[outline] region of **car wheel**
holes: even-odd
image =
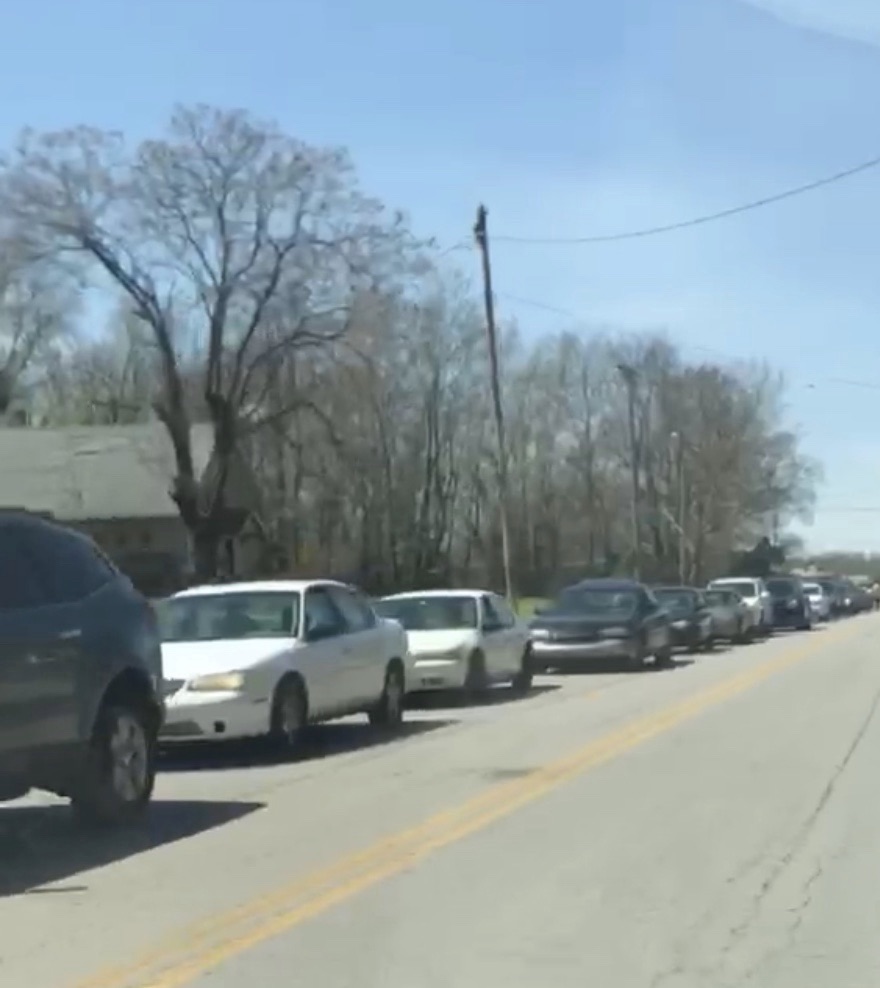
[[[640,672],[645,670],[647,666],[647,661],[649,654],[647,648],[647,642],[643,636],[637,640],[634,654],[626,663],[626,668],[633,672]]]
[[[666,645],[655,654],[655,666],[658,668],[670,668],[673,664],[673,651],[671,645]]]
[[[97,718],[88,749],[83,779],[72,797],[73,810],[87,822],[105,825],[119,825],[134,821],[143,813],[151,798],[155,781],[156,763],[156,731],[148,711],[136,702],[117,701],[103,705]]]
[[[488,685],[484,655],[480,652],[475,652],[469,657],[463,690],[463,699],[465,703],[476,702],[484,697],[488,689]]]
[[[369,713],[370,723],[375,726],[390,730],[398,729],[403,721],[405,689],[404,674],[398,664],[392,664],[387,667],[382,695],[379,702]]]
[[[308,714],[308,706],[305,692],[300,680],[293,676],[288,676],[279,682],[276,688],[271,711],[269,740],[273,747],[282,750],[291,751],[295,749],[307,724]]]
[[[527,646],[522,654],[520,669],[514,677],[511,683],[511,687],[516,695],[525,695],[531,688],[533,680],[534,670],[532,662],[531,646]]]

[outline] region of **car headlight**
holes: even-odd
[[[613,639],[629,638],[630,631],[625,627],[621,626],[619,627],[613,627],[602,629],[599,633],[600,638]]]
[[[686,620],[677,620],[672,623],[672,627],[678,630],[683,630],[689,627],[689,622]]]
[[[550,638],[550,633],[548,629],[544,628],[529,628],[531,638],[532,637],[538,639],[546,640]]]
[[[197,677],[187,682],[187,690],[194,692],[238,692],[243,689],[245,681],[244,672],[228,672],[227,673],[213,674]]]

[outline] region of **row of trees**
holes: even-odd
[[[56,423],[129,422],[159,417],[174,447],[176,472],[171,493],[193,538],[198,569],[208,576],[216,566],[218,540],[242,522],[224,503],[224,485],[234,458],[245,455],[260,479],[267,557],[295,571],[353,572],[376,589],[451,579],[500,580],[496,449],[491,417],[483,320],[475,295],[463,277],[441,267],[431,244],[415,239],[402,217],[361,193],[345,153],[310,147],[243,113],[196,107],[177,110],[164,138],[129,147],[120,136],[82,128],[59,134],[26,134],[0,170],[4,255],[0,260],[0,317],[5,339],[0,369]],[[809,510],[816,472],[783,424],[782,380],[766,368],[689,364],[670,340],[657,336],[617,338],[573,331],[531,341],[508,325],[502,335],[502,370],[509,443],[509,497],[516,585],[523,592],[540,592],[567,575],[621,571],[638,564],[645,576],[697,579],[727,565],[733,552]],[[216,469],[207,493],[197,477],[188,435],[195,420],[213,425]],[[95,291],[119,302],[105,337],[77,333],[95,310]]]

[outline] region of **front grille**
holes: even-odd
[[[186,721],[164,724],[160,731],[160,737],[199,737],[204,733],[199,725],[193,721]]]
[[[555,641],[571,643],[588,643],[597,641],[599,637],[598,633],[594,630],[580,629],[564,629],[551,632],[551,639]]]

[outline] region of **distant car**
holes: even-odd
[[[375,605],[382,616],[399,622],[406,632],[408,644],[408,692],[462,690],[469,698],[476,698],[492,684],[508,683],[517,693],[526,693],[531,686],[533,675],[531,644],[528,626],[519,620],[503,597],[485,590],[437,589],[397,594],[383,598]]]
[[[780,628],[794,628],[800,630],[811,630],[814,623],[813,613],[801,578],[791,575],[784,576],[771,576],[767,578],[766,584],[773,601],[774,625]]]
[[[305,725],[356,713],[367,713],[372,724],[392,730],[402,723],[405,687],[406,635],[398,623],[380,618],[360,591],[345,584],[318,580],[294,581],[270,580],[194,587],[176,594],[157,604],[162,632],[167,716],[160,740],[167,743],[238,738],[265,737],[281,748],[295,748]]]
[[[751,640],[755,627],[755,616],[751,609],[735,591],[724,589],[710,589],[705,592],[706,606],[712,617],[715,636],[736,643],[741,643]]]
[[[725,577],[712,580],[707,589],[712,590],[716,589],[731,590],[739,595],[750,610],[753,618],[754,634],[761,636],[765,636],[771,633],[774,625],[772,598],[764,580],[756,577]]]
[[[70,798],[78,814],[100,823],[122,824],[136,819],[150,802],[155,778],[157,736],[163,713],[160,688],[162,676],[160,637],[152,608],[89,538],[54,523],[20,512],[0,512],[0,799],[13,799],[36,787]]]
[[[831,597],[828,595],[820,584],[816,582],[812,583],[804,583],[804,589],[813,612],[814,616],[817,621],[829,621],[831,614]]]
[[[703,593],[695,588],[680,586],[664,586],[652,588],[654,595],[661,605],[670,613],[672,645],[678,647],[683,647],[692,652],[711,649],[714,643],[714,629],[712,616]]]
[[[815,578],[815,582],[821,587],[825,595],[828,597],[830,606],[830,617],[837,618],[842,616],[847,612],[846,598],[846,594],[844,586],[840,580],[836,578],[828,576],[824,576]]]
[[[620,660],[633,669],[643,669],[651,658],[661,667],[672,663],[672,651],[669,615],[648,588],[637,582],[628,580],[601,579],[584,581],[566,589],[548,606],[537,612],[530,625],[534,658],[537,668],[562,668],[597,660]]]

